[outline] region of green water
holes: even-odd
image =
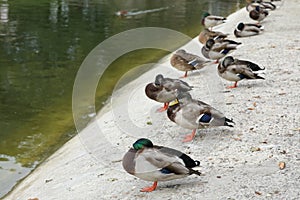
[[[173,29],[194,37],[201,31],[200,20],[202,12],[207,10],[214,14],[226,16],[244,5],[244,1],[228,0],[219,1],[189,0],[80,0],[41,0],[37,1],[29,0],[0,0],[0,198],[4,195],[21,179],[58,148],[76,134],[72,116],[72,88],[76,74],[83,60],[94,47],[107,38],[123,31],[139,27],[153,26]],[[109,67],[100,81],[96,97],[96,105],[99,110],[110,94],[115,84],[122,75],[131,68],[142,64],[156,61],[168,52],[149,49],[139,50],[122,56]],[[169,9],[158,12],[139,15],[133,18],[127,19],[117,17],[113,14],[120,9],[133,10],[147,10],[169,6]]]

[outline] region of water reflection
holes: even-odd
[[[56,24],[58,20],[58,7],[59,9],[58,1],[51,1],[49,7],[50,7],[49,10],[50,11],[49,16],[49,20],[51,24]]]
[[[0,23],[7,23],[8,21],[8,14],[9,8],[8,10],[8,5],[7,3],[4,3],[0,4]]]
[[[14,1],[0,0],[0,131],[0,162],[2,157],[9,158],[0,163],[0,197],[21,178],[56,149],[75,134],[71,110],[71,97],[73,84],[76,73],[85,56],[100,42],[113,35],[129,29],[146,26],[163,27],[180,31],[192,37],[196,36],[201,30],[200,21],[202,11],[207,10],[213,14],[225,16],[234,11],[241,1],[232,0],[222,1],[182,0],[59,0],[27,1]],[[97,108],[101,107],[102,103],[109,95],[119,77],[131,67],[142,64],[150,59],[154,62],[157,55],[153,50],[150,56],[140,52],[122,59],[111,66],[100,84],[105,85],[97,93]],[[135,10],[142,11],[166,7],[170,8],[157,12],[146,13],[130,19],[120,19],[113,14],[119,10]],[[2,172],[12,177],[10,183],[3,179]],[[7,168],[16,170],[7,173]]]

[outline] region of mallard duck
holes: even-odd
[[[276,5],[271,2],[266,2],[262,1],[261,4],[261,5],[265,7],[265,9],[274,10],[276,9]]]
[[[180,126],[189,129],[193,130],[191,134],[186,135],[183,142],[187,142],[192,141],[195,136],[197,129],[214,126],[226,126],[233,127],[234,123],[232,119],[229,119],[224,116],[224,114],[219,111],[211,106],[201,101],[192,99],[191,95],[187,93],[179,93],[177,99],[171,102],[167,111],[168,118]]]
[[[234,31],[234,35],[237,37],[245,37],[257,35],[261,33],[264,30],[263,26],[262,26],[258,24],[246,23],[247,24],[240,22],[242,23],[239,23]]]
[[[193,86],[191,86],[187,83],[183,81],[178,79],[164,78],[163,75],[159,74],[156,77],[154,82],[146,85],[145,90],[146,96],[153,100],[158,101],[156,102],[164,103],[164,107],[163,107],[157,110],[160,112],[165,111],[168,107],[169,102],[174,100],[177,96],[177,92],[187,92],[191,90],[192,90]]]
[[[274,4],[270,1],[254,0],[247,0],[247,5],[246,7],[249,12],[254,9],[255,9],[256,6],[258,6],[264,9],[273,10],[277,9],[276,8],[276,5]]]
[[[205,44],[206,43],[208,39],[221,40],[227,37],[228,35],[229,34],[225,34],[221,32],[213,31],[210,30],[206,28],[205,29],[201,31],[198,37],[199,42],[203,44]]]
[[[265,70],[256,64],[249,61],[243,60],[235,59],[231,56],[227,56],[218,66],[218,72],[219,76],[229,81],[233,81],[236,83],[232,86],[227,87],[229,88],[233,88],[237,87],[237,82],[243,79],[264,79],[263,77],[259,76],[256,72],[261,70]]]
[[[170,60],[171,65],[177,69],[181,71],[185,71],[185,73],[183,77],[187,77],[188,70],[189,71],[191,71],[201,69],[210,63],[212,62],[210,61],[209,61],[196,55],[189,53],[182,49],[180,49],[174,53]]]
[[[249,17],[254,20],[258,21],[258,23],[259,23],[267,17],[269,13],[266,9],[261,8],[260,6],[256,6],[255,9],[251,10],[249,13]]]
[[[153,145],[153,144],[150,140],[145,138],[140,138],[142,139],[138,139],[124,156],[122,162],[123,167],[128,173],[137,177],[143,180],[150,181],[154,182],[152,186],[141,189],[142,192],[150,192],[155,190],[157,186],[157,181],[166,181],[175,179],[179,179],[193,174],[200,175],[202,174],[198,171],[193,169],[195,167],[200,165],[200,162],[191,158],[187,155],[177,150],[171,148],[160,146]]]
[[[207,28],[211,28],[215,26],[220,24],[225,23],[226,18],[225,17],[212,15],[210,13],[206,12],[205,12],[202,17],[202,22],[201,20],[202,25],[206,27]]]
[[[242,44],[240,43],[234,45],[227,43],[226,42],[222,44],[222,42],[220,43],[210,38],[202,48],[201,51],[204,57],[205,57],[212,60],[216,60],[216,63],[218,63],[218,60],[222,58],[232,51],[235,50],[237,45]]]

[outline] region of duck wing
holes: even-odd
[[[185,70],[194,70],[195,68],[195,67],[189,64],[188,60],[183,57],[180,55],[175,54],[171,57],[171,61],[170,61],[172,66],[174,66],[176,68],[183,68],[184,66]]]
[[[187,155],[183,153],[182,152],[171,148],[160,146],[154,146],[154,148],[156,148],[161,152],[167,155],[172,156],[176,156],[180,158],[184,163],[186,167],[191,168],[195,167],[200,165],[200,162],[198,161],[196,161],[191,158]]]
[[[193,89],[193,86],[191,86],[187,83],[181,80],[177,79],[175,79],[165,78],[163,82],[163,86],[166,88],[167,88],[171,90],[177,90],[182,91],[184,92],[189,91]]]
[[[263,70],[266,68],[262,68],[258,65],[252,62],[244,60],[240,60],[236,59],[235,60],[236,65],[242,65],[246,66],[252,70],[252,71],[256,71]]]
[[[212,48],[211,50],[217,52],[224,52],[222,51],[229,52],[231,50],[235,50],[236,48],[237,47],[228,45],[225,43],[221,44],[223,43],[215,43]]]
[[[164,174],[172,174],[170,173],[188,175],[190,171],[186,166],[185,168],[184,162],[177,156],[172,154],[168,154],[164,152],[158,148],[145,148],[144,150],[139,153],[135,160],[136,164],[136,173],[142,173],[154,171],[160,171]]]
[[[250,79],[257,79],[258,77],[255,73],[254,74],[250,68],[247,67],[249,66],[242,64],[244,65],[238,64],[234,64],[232,65],[231,65],[227,67],[227,71],[231,71],[230,72],[235,74],[241,78],[239,79],[245,79],[243,78]]]

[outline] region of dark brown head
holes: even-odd
[[[145,88],[145,93],[147,97],[153,100],[157,100],[156,99],[158,95],[158,91],[159,92],[164,88],[161,86],[157,86],[157,85],[153,83],[149,83]]]

